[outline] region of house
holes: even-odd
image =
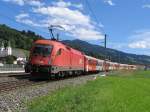
[[[26,57],[27,57],[24,51],[24,50],[19,49],[15,48],[12,48],[9,42],[7,47],[4,47],[4,43],[3,42],[0,48],[0,60],[5,58],[7,56],[12,56],[16,57],[16,61],[15,59],[14,64],[18,63],[16,64],[20,63],[18,64],[22,64],[26,63]]]
[[[2,43],[2,46],[0,48],[0,57],[5,57],[11,55],[12,55],[12,49],[9,43],[7,47],[4,47],[4,43]]]

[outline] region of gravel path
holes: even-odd
[[[65,87],[70,85],[73,86],[81,84],[85,84],[88,80],[93,80],[95,77],[95,75],[90,75],[86,76],[83,76],[72,78],[67,79],[63,80],[55,81],[51,81],[47,83],[41,85],[26,87],[27,88],[18,89],[14,91],[12,91],[6,94],[7,93],[0,94],[0,112],[27,112],[27,110],[25,106],[24,105],[26,101],[31,100],[34,98],[45,95],[49,94],[48,93],[60,88]]]

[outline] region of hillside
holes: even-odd
[[[116,50],[107,48],[106,53],[106,55],[107,59],[111,60],[111,61],[124,63],[133,64],[143,64],[141,65],[145,64],[143,65],[148,64],[150,64],[150,56],[142,55],[130,54],[126,53]],[[65,40],[62,42],[70,46],[83,52],[88,55],[93,56],[97,58],[104,59],[105,57],[105,48],[101,46],[91,44],[87,42],[76,39],[77,40]]]
[[[28,50],[30,49],[33,41],[37,39],[44,38],[40,36],[35,34],[34,32],[27,30],[29,31],[26,31],[22,30],[24,31],[19,31],[15,29],[13,29],[5,25],[0,25],[0,46],[2,41],[5,42],[5,46],[9,40],[10,42],[12,47],[15,48],[19,48],[23,49]]]
[[[17,48],[21,49],[28,50],[31,48],[32,42],[38,39],[42,39],[43,37],[34,33],[34,32],[27,30],[29,31],[19,31],[15,29],[9,27],[5,25],[0,25],[0,43],[1,45],[1,41],[9,41],[11,42],[11,46],[16,49]],[[131,54],[126,53],[112,49],[108,49],[107,47],[106,54],[107,59],[111,60],[111,61],[124,63],[133,64],[150,64],[150,56],[141,55]],[[62,42],[70,46],[83,52],[88,55],[101,59],[104,59],[105,57],[105,51],[104,47],[96,45],[91,44],[87,42],[79,40],[64,40]]]

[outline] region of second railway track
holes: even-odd
[[[45,82],[47,81],[37,82],[26,80],[22,80],[20,81],[12,81],[0,82],[0,93],[8,92],[9,91],[24,87],[36,85],[47,83]]]

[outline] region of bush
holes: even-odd
[[[13,63],[17,58],[14,56],[6,56],[5,59],[6,64],[13,64]]]

